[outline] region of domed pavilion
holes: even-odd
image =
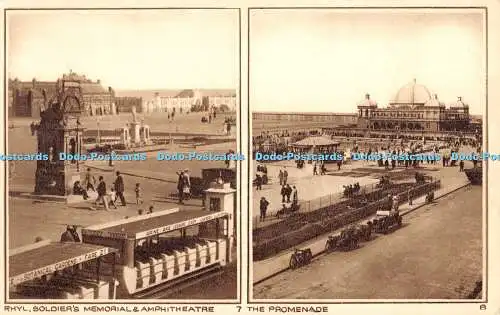
[[[371,98],[369,94],[365,94],[365,99],[358,103],[358,129],[366,130],[372,133],[381,132],[387,134],[395,133],[404,134],[418,134],[442,132],[447,132],[468,131],[470,122],[469,109],[468,105],[462,101],[461,97],[454,103],[447,108],[444,102],[439,100],[437,94],[432,94],[430,89],[414,80],[399,89],[386,108],[379,107],[376,101]]]

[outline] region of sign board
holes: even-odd
[[[9,283],[11,286],[35,279],[44,275],[50,274],[56,271],[64,269],[78,264],[87,261],[92,260],[105,255],[111,251],[106,247],[101,249],[94,251],[62,261],[46,266],[27,272],[14,276],[9,278]]]
[[[115,239],[126,239],[130,237],[135,237],[135,239],[139,239],[147,237],[154,235],[161,234],[173,231],[184,228],[190,226],[195,225],[216,219],[221,217],[228,216],[228,213],[223,211],[219,212],[215,212],[215,213],[184,221],[181,221],[173,224],[162,226],[149,230],[143,231],[135,234],[129,234],[125,231],[119,232],[113,232],[98,230],[82,229],[82,235],[91,236],[101,237]]]
[[[136,234],[135,237],[137,239],[148,237],[154,235],[165,233],[177,230],[186,227],[199,224],[229,215],[225,212],[216,212],[216,213],[204,216],[189,220],[180,222],[150,230],[142,232]]]
[[[127,233],[123,232],[111,232],[99,230],[96,230],[82,229],[82,235],[89,236],[93,236],[109,238],[114,239],[127,239],[128,237]]]

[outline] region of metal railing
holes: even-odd
[[[299,201],[299,208],[298,213],[305,213],[310,212],[336,204],[349,198],[344,195],[343,191],[334,193],[308,200]],[[277,222],[278,218],[276,216],[281,209],[282,202],[280,206],[270,211],[266,211],[266,218],[264,222],[260,221],[260,209],[255,209],[256,215],[253,216],[253,229],[261,227],[261,226],[270,224],[270,222]],[[426,177],[426,179],[430,179],[430,181],[416,187],[409,191],[400,194],[399,199],[401,203],[408,201],[408,193],[413,194],[418,193],[418,189],[427,185],[436,185],[438,182],[440,186],[440,180],[437,180],[432,177]],[[376,191],[384,188],[377,183],[373,183],[362,186],[359,191],[352,196],[366,195]],[[300,190],[299,192],[298,191],[300,197]]]
[[[259,260],[264,259],[285,249],[291,248],[320,235],[328,233],[364,219],[375,214],[377,210],[384,209],[391,206],[392,201],[386,197],[369,203],[364,206],[348,211],[345,210],[333,215],[322,216],[321,220],[315,220],[309,224],[304,223],[298,228],[289,229],[288,224],[284,226],[274,226],[269,228],[277,229],[275,235],[271,235],[266,239],[254,240],[253,260]],[[432,181],[415,187],[410,190],[398,194],[399,200],[399,204],[406,202],[409,195],[408,192],[412,192],[415,197],[423,195],[430,191],[438,189],[441,185],[440,180],[432,180]]]

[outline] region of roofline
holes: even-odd
[[[357,114],[355,113],[339,113],[319,112],[288,112],[268,111],[270,112],[264,111],[266,112],[252,112],[252,116],[254,114],[273,114],[292,115],[312,115],[310,116],[317,115],[321,115],[340,116],[357,116]]]
[[[155,212],[151,214],[138,215],[138,216],[131,217],[127,219],[123,219],[115,221],[99,224],[94,225],[84,228],[86,230],[100,230],[111,227],[128,223],[134,222],[141,221],[145,219],[161,216],[178,212],[181,210],[178,208],[174,208],[172,209],[164,210],[159,212]]]
[[[49,245],[49,244],[53,242],[49,239],[47,240],[42,240],[42,241],[16,248],[12,249],[9,250],[9,257],[35,249]]]

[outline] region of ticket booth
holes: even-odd
[[[234,239],[234,235],[235,231],[233,222],[235,221],[236,215],[236,209],[234,199],[236,190],[230,187],[230,183],[221,183],[221,181],[212,184],[210,189],[205,190],[205,207],[207,211],[214,212],[227,212],[229,220],[225,226],[224,224],[224,235],[228,235],[230,238],[230,248],[232,247]]]

